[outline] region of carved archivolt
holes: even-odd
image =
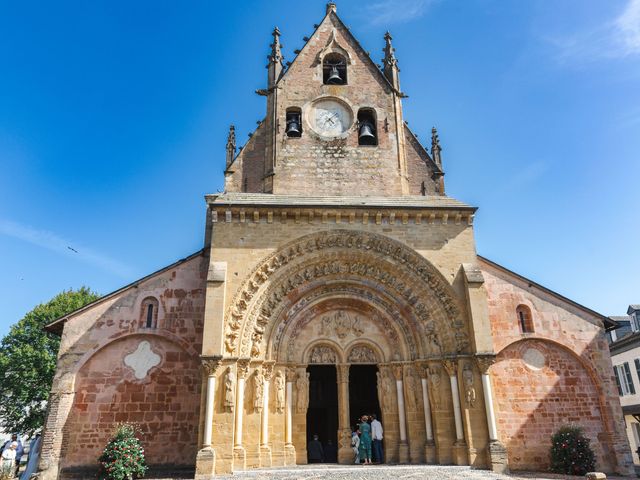
[[[442,349],[464,351],[468,345],[468,336],[465,322],[461,319],[460,311],[450,286],[438,271],[420,255],[403,244],[384,236],[362,232],[343,230],[333,230],[303,237],[268,257],[254,270],[236,295],[225,318],[225,347],[228,354],[257,357],[261,354],[264,333],[274,311],[290,292],[315,279],[333,275],[349,274],[354,277],[366,278],[368,282],[374,281],[395,292],[410,306],[420,320],[425,335],[437,331],[433,322],[434,305],[423,303],[424,294],[437,299],[437,308],[441,308],[448,323],[447,328],[453,331],[453,345],[441,345]],[[347,252],[346,260],[318,262],[275,282],[267,282],[271,277],[293,261],[305,256],[323,259],[333,250]],[[432,335],[434,356],[438,349],[436,342],[444,343],[443,339]],[[357,253],[364,254],[370,261],[350,261]],[[405,283],[408,275],[399,275],[402,271],[416,277],[420,281]],[[378,267],[380,260],[394,266],[391,270]]]

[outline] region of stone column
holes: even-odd
[[[426,436],[424,449],[425,459],[426,463],[431,464],[435,463],[436,459],[436,453],[431,414],[431,404],[429,396],[428,375],[427,377],[428,369],[428,365],[425,363],[421,363],[419,369],[421,378],[422,394],[424,409],[425,426]]]
[[[351,434],[349,404],[349,364],[336,364],[337,374],[338,408],[338,463],[343,464],[353,464],[354,454],[351,445]]]
[[[261,430],[260,453],[260,465],[264,467],[272,467],[272,459],[271,450],[269,442],[269,411],[270,389],[270,382],[272,378],[274,370],[274,361],[266,361],[262,367],[262,372],[264,377],[263,390],[263,400],[261,416]]]
[[[398,410],[399,431],[400,439],[398,454],[398,459],[399,463],[409,463],[409,449],[407,441],[406,428],[406,419],[404,399],[403,372],[403,364],[392,364],[393,373],[396,381],[396,387]]]
[[[243,446],[243,426],[244,404],[245,382],[249,369],[250,359],[239,359],[237,363],[237,387],[235,413],[234,434],[234,447],[233,451],[234,459],[234,470],[246,470],[246,452]]]
[[[458,386],[458,365],[456,360],[444,360],[443,365],[449,377],[452,397],[452,402],[453,406],[456,436],[456,440],[453,447],[454,457],[454,462],[458,465],[468,465],[468,455],[467,455],[462,418],[459,389]]]
[[[285,412],[285,465],[295,465],[296,453],[292,442],[293,420],[293,384],[296,377],[295,370],[288,368],[286,372],[286,389]]]
[[[508,459],[506,449],[503,444],[499,441],[498,436],[493,399],[491,380],[489,373],[489,368],[495,362],[495,357],[492,353],[488,355],[477,355],[476,360],[477,366],[481,373],[483,392],[487,421],[489,439],[488,454],[490,461],[492,471],[499,473],[504,473],[508,472]]]
[[[205,403],[205,414],[202,447],[197,454],[196,465],[195,480],[209,480],[213,478],[215,474],[215,462],[216,458],[215,451],[212,447],[212,433],[214,409],[216,374],[222,362],[222,356],[202,357],[202,365],[207,377]]]

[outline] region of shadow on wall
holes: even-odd
[[[596,455],[598,470],[612,472],[621,470],[616,460],[625,457],[626,440],[613,433],[615,422],[621,421],[621,413],[610,402],[619,402],[617,394],[606,396],[611,379],[604,382],[586,367],[595,362],[588,357],[590,352],[597,352],[607,346],[595,348],[592,342],[580,358],[562,346],[548,340],[529,338],[512,343],[499,353],[491,370],[496,393],[496,401],[499,435],[507,448],[510,468],[514,470],[540,470],[549,468],[551,436],[560,426],[570,423],[582,426]],[[612,372],[601,372],[600,375],[612,376]],[[612,417],[620,415],[620,419]]]

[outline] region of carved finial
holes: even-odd
[[[234,125],[230,125],[226,148],[226,167],[228,168],[231,164],[235,158],[236,146],[235,128]]]
[[[383,63],[383,70],[385,75],[393,87],[398,91],[400,90],[399,81],[399,69],[397,65],[397,60],[395,56],[395,48],[393,47],[391,42],[392,38],[391,33],[387,31],[384,37],[385,43]]]
[[[432,129],[432,155],[433,159],[438,166],[441,166],[441,155],[440,153],[442,149],[441,148],[437,131],[434,126]]]
[[[336,3],[332,2],[328,2],[326,6],[326,13],[329,14],[330,12],[337,13],[337,8]]]
[[[272,35],[274,38],[273,42],[271,45],[271,49],[270,62],[277,62],[282,63],[283,58],[281,50],[280,37],[281,34],[277,26],[273,29]]]

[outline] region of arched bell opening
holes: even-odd
[[[371,108],[361,108],[358,112],[357,116],[358,124],[358,144],[361,146],[374,146],[378,145],[377,123],[375,110]]]
[[[323,59],[322,66],[323,64],[323,83],[326,85],[347,85],[347,63],[345,57],[344,57],[338,53],[328,53]]]

